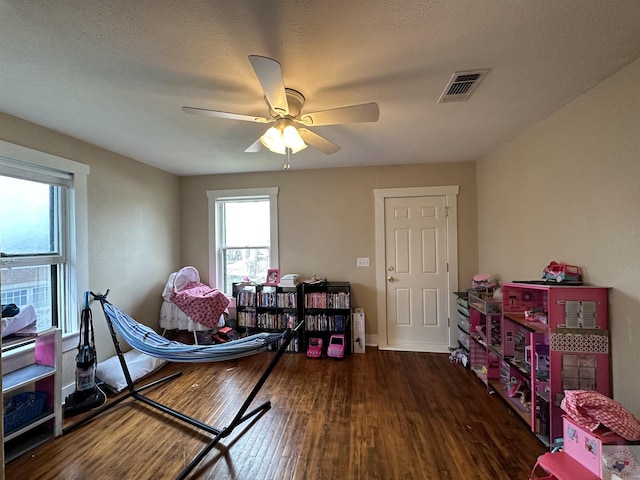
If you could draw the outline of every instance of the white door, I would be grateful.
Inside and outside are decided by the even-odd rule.
[[[422,195],[417,196],[387,197],[383,198],[384,232],[384,313],[385,321],[379,334],[379,344],[381,348],[400,350],[439,352],[448,352],[451,343],[450,312],[453,288],[457,288],[457,275],[455,275],[455,285],[451,285],[450,244],[449,238],[448,195]]]

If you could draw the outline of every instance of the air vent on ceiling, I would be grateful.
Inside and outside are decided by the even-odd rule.
[[[463,71],[454,73],[444,90],[437,103],[443,103],[468,100],[470,96],[487,73],[488,69],[483,70]]]

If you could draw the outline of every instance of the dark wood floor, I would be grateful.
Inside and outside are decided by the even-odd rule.
[[[258,396],[257,401],[271,400],[274,406],[248,428],[239,427],[205,458],[189,478],[224,480],[299,479],[341,479],[526,480],[536,458],[546,450],[519,417],[514,416],[500,397],[489,395],[482,384],[459,364],[449,364],[448,355],[380,351],[370,347],[365,354],[353,355],[342,361],[327,359],[311,360],[300,354],[285,354]],[[140,403],[128,400],[91,422],[28,453],[6,465],[6,479],[137,479],[173,479],[210,438]],[[147,392],[149,396],[217,427],[224,427],[230,420],[273,353],[267,352],[239,360],[208,364],[168,364],[161,373],[183,370],[183,376]]]

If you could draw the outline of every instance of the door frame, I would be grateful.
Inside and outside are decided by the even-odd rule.
[[[457,196],[459,192],[459,184],[449,186],[417,187],[374,189],[375,217],[376,289],[378,323],[378,334],[377,343],[379,349],[391,349],[388,340],[387,328],[386,275],[385,214],[385,199],[391,198],[434,196],[446,196],[447,222],[446,221],[447,239],[446,251],[448,268],[447,316],[449,324],[449,347],[453,348],[457,343],[456,327],[457,323],[455,317],[452,318],[452,312],[456,312],[454,293],[458,288],[458,256],[457,223]]]

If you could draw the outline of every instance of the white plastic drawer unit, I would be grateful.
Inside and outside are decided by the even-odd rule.
[[[458,327],[466,333],[468,334],[470,331],[470,321],[468,316],[463,315],[460,313],[458,313]]]
[[[459,314],[464,316],[469,317],[470,315],[469,309],[461,306],[462,305],[458,305],[457,308]]]
[[[459,343],[468,351],[470,348],[470,337],[468,333],[462,331],[462,330],[458,329],[458,333],[457,338]]]
[[[457,304],[467,309],[469,308],[469,303],[468,299],[465,293],[465,296],[458,296],[457,299]],[[456,291],[456,294],[461,295],[462,295],[462,293],[458,294]]]

